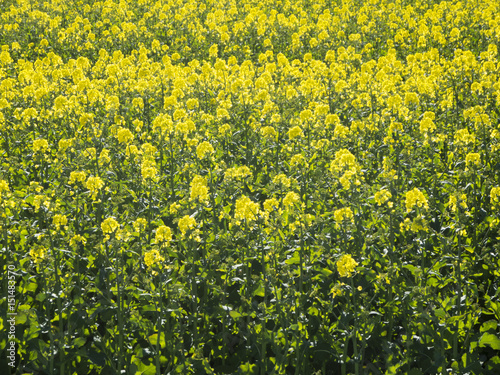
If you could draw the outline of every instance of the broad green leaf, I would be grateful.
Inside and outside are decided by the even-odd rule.
[[[243,316],[243,315],[238,312],[234,310],[231,310],[229,313],[229,314],[233,319],[237,319]]]
[[[264,286],[260,285],[259,286],[254,292],[253,295],[255,296],[264,297],[265,295],[265,290]]]
[[[495,334],[485,332],[481,337],[479,341],[479,346],[482,347],[489,346],[493,349],[496,350],[500,350],[500,338]]]

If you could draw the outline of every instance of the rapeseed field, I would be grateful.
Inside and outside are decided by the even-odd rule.
[[[0,334],[2,373],[64,375],[97,374],[412,374],[500,374],[500,5],[499,1],[317,0],[103,0],[2,0],[0,7],[0,260],[2,271]]]

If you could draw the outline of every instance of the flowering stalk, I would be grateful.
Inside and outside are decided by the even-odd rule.
[[[124,336],[123,307],[123,303],[121,293],[121,274],[120,260],[123,255],[122,249],[117,249],[117,252],[115,262],[116,281],[117,295],[117,302],[118,328],[118,351],[117,349],[118,357],[118,368],[117,366],[118,373],[121,373],[122,369],[123,352],[124,340]]]

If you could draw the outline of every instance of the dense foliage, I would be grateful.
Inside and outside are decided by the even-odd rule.
[[[3,270],[0,327],[1,367],[20,374],[348,374],[500,374],[500,124],[499,1],[403,1],[109,0],[5,0],[0,3],[0,264]],[[8,274],[15,268],[16,292],[16,367],[8,366]]]

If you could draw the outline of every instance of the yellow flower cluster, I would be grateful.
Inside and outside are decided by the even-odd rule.
[[[465,158],[467,168],[472,167],[470,166],[476,167],[480,165],[481,163],[481,155],[478,153],[468,153],[466,156],[466,160]]]
[[[352,257],[352,256],[348,254],[344,254],[337,260],[336,264],[338,272],[341,277],[351,277],[351,276],[358,264]]]
[[[345,149],[340,149],[342,150],[336,151],[334,160],[330,163],[330,170],[332,174],[339,177],[339,180],[345,190],[350,189],[352,182],[356,185],[360,185],[362,183],[358,177],[361,173],[361,169],[357,162],[355,157],[349,150]]]
[[[106,235],[109,235],[114,233],[119,227],[120,226],[118,222],[113,217],[109,217],[102,222],[101,225],[102,232]]]
[[[69,184],[74,184],[77,182],[84,183],[87,177],[85,172],[83,171],[73,171],[70,173]]]
[[[457,194],[451,195],[448,204],[452,212],[457,212],[457,210],[459,206],[463,209],[467,209],[467,198],[466,194],[462,193],[463,194]]]
[[[301,137],[303,136],[303,132],[301,128],[299,126],[295,126],[288,131],[288,135],[290,140],[293,140],[294,138]]]
[[[204,159],[207,154],[209,155],[213,153],[214,153],[214,149],[212,145],[207,141],[204,141],[198,145],[196,152],[199,159]]]
[[[406,211],[409,212],[416,206],[419,208],[429,209],[428,202],[425,196],[418,188],[414,188],[406,193],[406,198],[405,202],[406,206]]]
[[[245,196],[241,196],[241,197],[237,199],[235,207],[235,212],[234,216],[238,223],[244,219],[247,223],[253,222],[252,221],[256,220],[257,216],[259,212],[259,208],[258,204],[251,201],[249,197]]]
[[[141,171],[142,177],[144,181],[155,181],[157,180],[157,176],[158,170],[157,172],[156,164],[154,160],[150,158],[144,158],[142,163],[141,166]]]
[[[67,218],[65,215],[57,214],[53,216],[53,225],[59,230],[61,226],[66,226],[68,222]]]
[[[334,211],[334,219],[336,223],[336,227],[337,229],[341,227],[341,225],[348,222],[353,223],[354,221],[354,216],[352,210],[348,207],[343,207],[345,208],[338,209]]]
[[[293,192],[288,192],[283,200],[283,205],[288,208],[292,208],[300,201],[300,197],[297,193]]]
[[[134,136],[130,130],[129,129],[120,127],[116,133],[116,137],[120,143],[123,143],[128,144],[132,142],[134,138]]]
[[[35,246],[30,249],[29,254],[33,259],[33,261],[37,264],[44,260],[46,256],[47,250],[45,247],[41,246]]]
[[[500,187],[493,187],[490,192],[490,200],[492,205],[499,205],[500,203]]]
[[[430,133],[432,132],[436,129],[436,125],[434,123],[435,116],[434,112],[430,112],[428,111],[423,114],[423,118],[420,122],[420,132],[426,136],[427,137],[429,132]]]
[[[34,153],[39,153],[37,152],[44,153],[49,147],[49,145],[46,139],[37,139],[33,141],[33,145],[32,148]]]
[[[90,176],[87,180],[86,185],[87,189],[89,189],[92,199],[96,200],[95,199],[100,190],[104,187],[104,183],[100,177],[98,176]]]
[[[133,226],[134,230],[138,233],[140,233],[144,231],[147,225],[147,220],[143,218],[138,218],[133,222]]]
[[[378,205],[382,205],[387,202],[389,203],[388,204],[389,207],[392,208],[393,204],[392,202],[388,202],[389,200],[391,199],[392,195],[388,190],[384,189],[380,190],[381,191],[376,192],[374,198],[376,202]]]
[[[0,180],[0,198],[4,197],[2,196],[7,196],[10,191],[8,183],[4,180]],[[8,194],[3,194],[6,193]]]
[[[179,230],[181,231],[183,237],[184,236],[185,236],[188,231],[191,230],[195,229],[197,224],[195,218],[188,215],[186,215],[180,219],[178,223]]]
[[[242,166],[230,168],[226,170],[224,178],[227,181],[242,179],[246,177],[251,176],[252,174],[250,170],[247,166],[243,165]]]
[[[172,240],[172,232],[170,227],[164,225],[160,225],[156,230],[155,239],[155,243],[160,244],[164,243],[169,242]]]
[[[291,184],[291,179],[286,176],[285,174],[281,173],[275,176],[274,176],[273,180],[272,180],[274,184],[279,185],[280,185],[284,188],[289,188]]]
[[[154,249],[149,251],[144,254],[144,261],[145,265],[149,268],[153,268],[156,267],[161,268],[162,263],[166,260],[165,259],[164,257],[160,255],[159,251],[156,249]],[[153,270],[153,274],[157,274],[155,270]]]
[[[208,190],[206,178],[202,177],[203,176],[196,175],[193,179],[190,186],[191,186],[190,195],[190,200],[198,200],[202,203],[206,203],[208,200]]]

